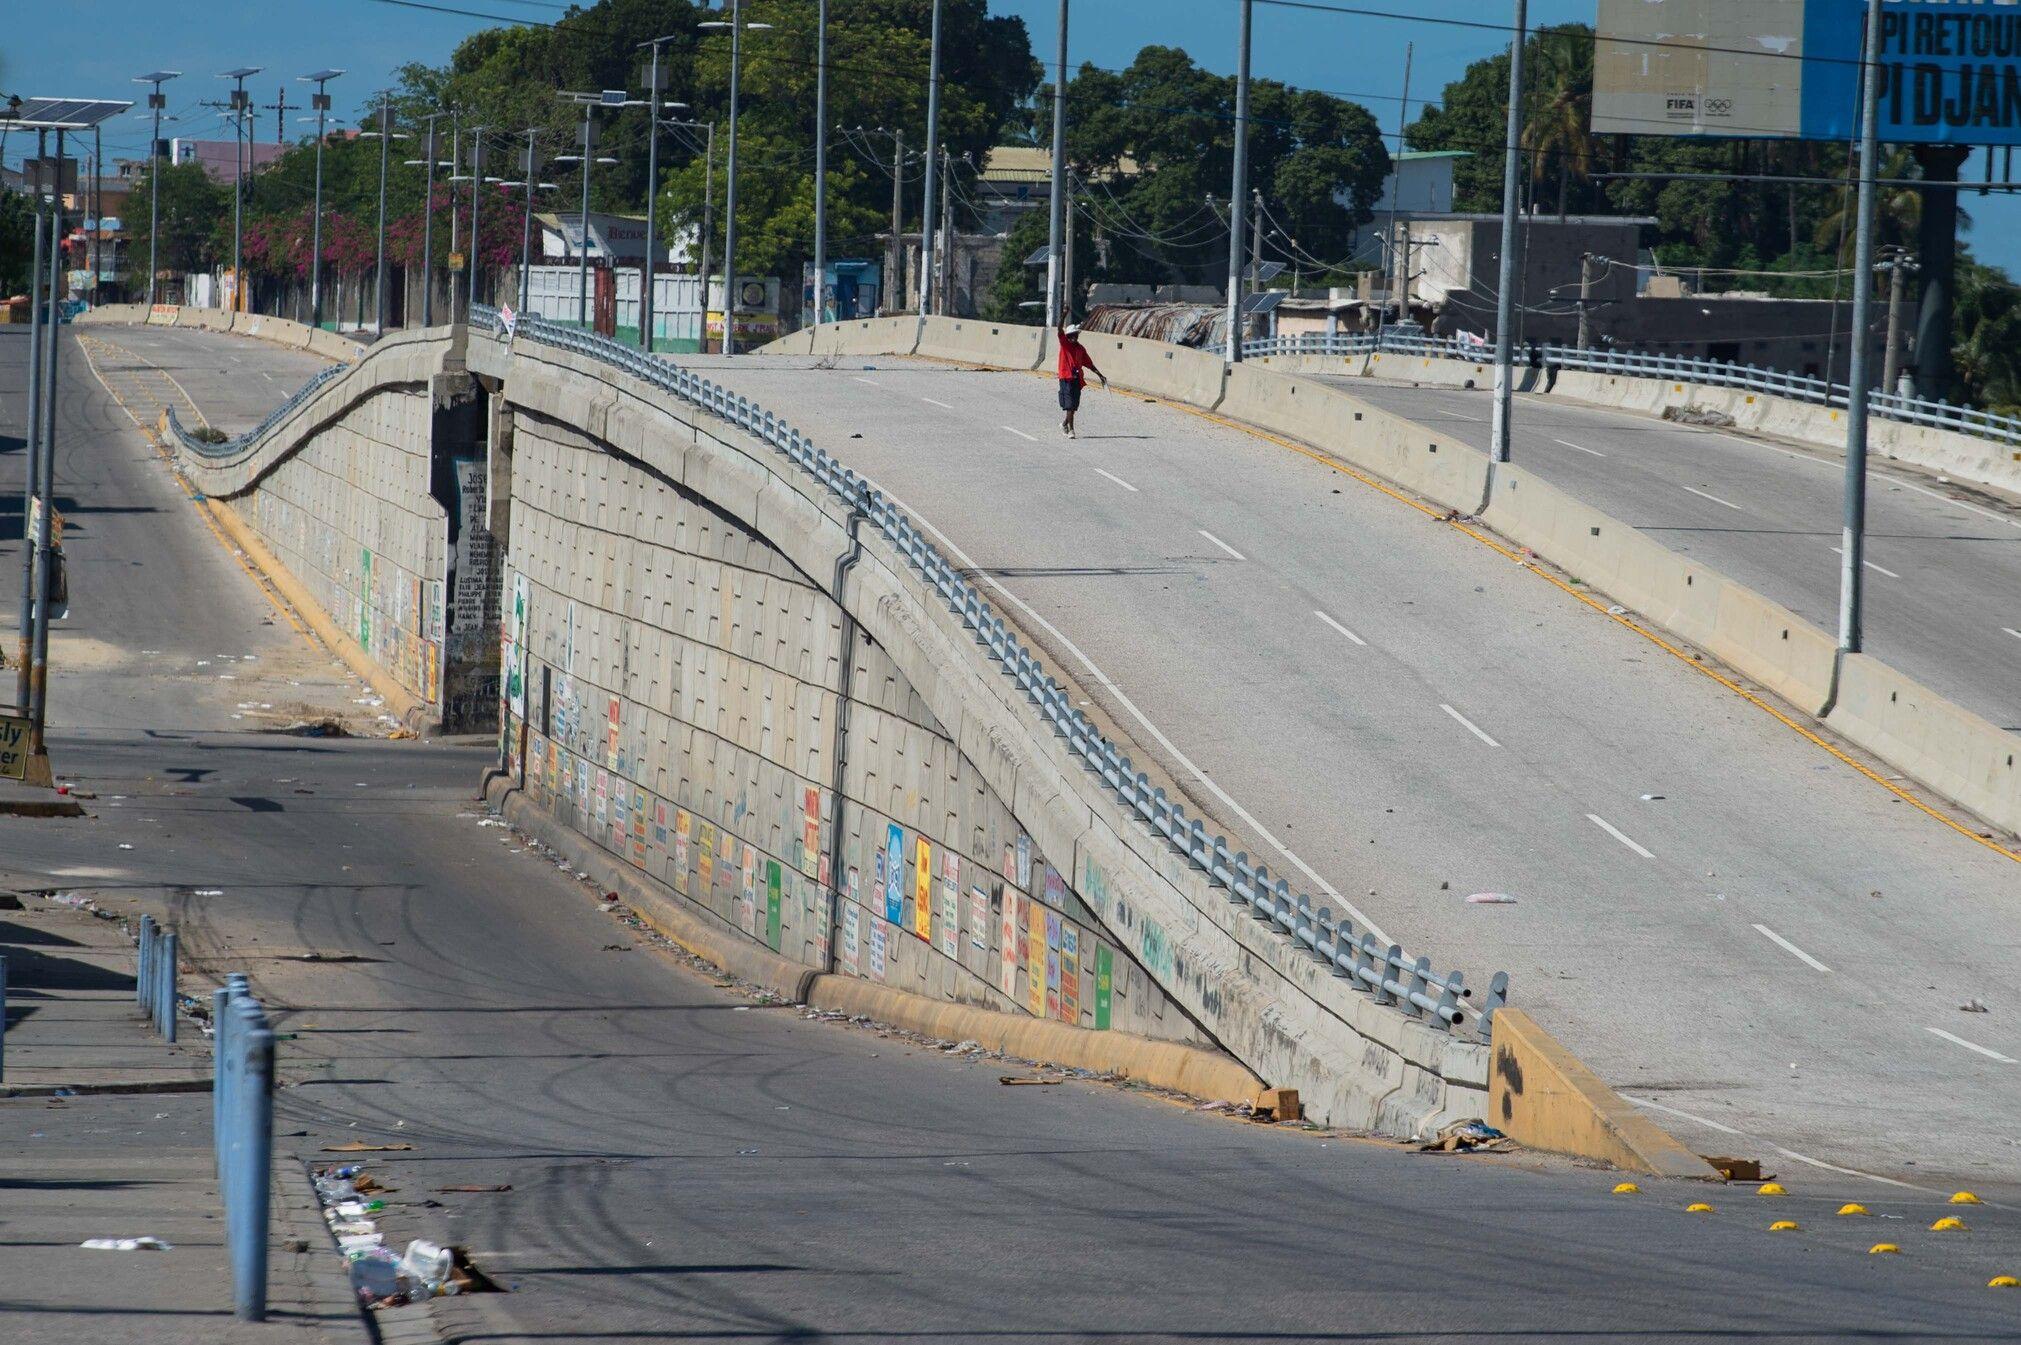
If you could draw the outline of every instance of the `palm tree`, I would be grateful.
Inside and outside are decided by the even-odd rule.
[[[1595,144],[1590,130],[1593,71],[1593,41],[1591,32],[1581,24],[1542,29],[1532,41],[1530,55],[1534,75],[1525,100],[1529,107],[1521,142],[1530,153],[1532,181],[1542,182],[1549,162],[1555,158],[1557,174],[1557,202],[1559,219],[1566,217],[1570,179],[1588,180]]]
[[[1913,186],[1878,186],[1876,190],[1875,250],[1891,245],[1904,246],[1914,251],[1921,214],[1922,192]],[[1847,158],[1848,185],[1839,192],[1836,205],[1820,218],[1813,238],[1819,247],[1834,252],[1841,268],[1851,266],[1857,223],[1857,190],[1852,181],[1855,159]],[[1886,151],[1878,174],[1883,181],[1912,179],[1916,174],[1912,150],[1904,146]],[[1961,210],[1960,225],[1968,222]]]

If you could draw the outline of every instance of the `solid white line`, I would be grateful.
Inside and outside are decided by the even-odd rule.
[[[1682,489],[1697,496],[1736,511],[1744,512],[1741,507],[1721,498],[1704,491],[1688,486],[1683,486]]]
[[[855,381],[873,386],[883,386],[875,380],[860,376],[852,376]]]
[[[1772,1143],[1765,1142],[1746,1132],[1699,1115],[1648,1099],[1623,1094],[1635,1105],[1672,1115],[1726,1135],[1748,1139],[1780,1154],[1784,1157],[1813,1167],[1847,1176],[1856,1177],[1906,1190],[1927,1191],[1932,1189],[1889,1177],[1828,1163]]]
[[[2001,1063],[2014,1064],[2018,1062],[2014,1059],[1990,1048],[1972,1042],[1939,1028],[1929,1027],[1925,1030],[1938,1037]]]
[[[1830,973],[1830,968],[1765,925],[1755,923],[1753,928],[1774,943],[1819,972]]]
[[[1870,468],[1868,480],[1899,487],[1994,521],[2021,528],[2021,518],[2011,517],[1952,497],[1902,478],[1883,474]],[[1843,474],[1843,463],[1817,457],[1773,444],[1719,431],[1703,431],[1708,434],[1753,448],[1764,449]]]
[[[1863,559],[1862,564],[1888,577],[1899,579],[1902,577],[1897,573],[1868,560]],[[1843,556],[1842,548],[1835,546],[1830,549],[1836,554]]]
[[[1604,458],[1609,455],[1596,450],[1560,439],[1553,439],[1557,444],[1596,456]]]
[[[1203,529],[1198,529],[1199,534],[1238,561],[1246,560],[1245,556],[1211,533]]]
[[[1323,611],[1315,610],[1313,614],[1326,624],[1358,646],[1366,646],[1366,641]]]
[[[865,481],[911,515],[918,525],[928,531],[955,559],[1054,638],[1084,669],[1175,761],[1267,844],[1276,850],[1336,905],[1364,928],[1381,944],[1393,942],[1373,920],[1316,870],[1293,851],[1185,754],[1082,649],[1032,606],[1012,592],[1000,579],[983,571],[966,552],[933,523],[874,480]]]
[[[1588,813],[1587,818],[1620,842],[1643,858],[1655,858],[1651,852],[1596,814]]]
[[[935,406],[950,410],[954,409],[951,405],[932,398],[921,396],[922,401]]]
[[[2011,627],[2003,627],[2001,630],[2021,640],[2021,630],[2017,630]]]
[[[1093,469],[1099,474],[1126,490],[1134,493],[1138,493],[1138,488],[1124,480],[1105,470],[1097,467]]]
[[[1005,425],[1002,428],[1020,437],[1032,442],[1037,442],[1036,437],[1015,427]]]
[[[1441,703],[1440,708],[1466,729],[1490,747],[1500,748],[1501,744],[1450,705]]]

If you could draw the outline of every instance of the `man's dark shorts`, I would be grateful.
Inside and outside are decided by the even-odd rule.
[[[1080,403],[1083,384],[1078,381],[1070,379],[1058,380],[1059,389],[1058,393],[1059,405],[1062,410],[1071,413],[1077,411]]]

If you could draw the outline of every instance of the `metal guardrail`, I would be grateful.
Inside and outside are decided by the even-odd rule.
[[[139,928],[136,999],[148,1021],[152,1022],[166,1042],[176,1042],[178,1009],[177,986],[178,934],[160,927],[151,915],[142,915]]]
[[[263,418],[255,427],[236,436],[219,442],[210,442],[195,436],[182,424],[175,406],[168,407],[167,422],[170,432],[181,447],[200,456],[222,458],[234,456],[264,435],[325,386],[354,367],[350,364],[337,364],[321,370]]]
[[[274,1035],[260,1003],[250,993],[245,975],[234,972],[213,996],[214,1057],[213,1126],[216,1167],[226,1215],[226,1234],[232,1267],[234,1310],[242,1320],[263,1321],[266,1307],[271,1178]]]
[[[1562,369],[1687,382],[1708,386],[1739,389],[1819,405],[1847,407],[1850,389],[1846,384],[1729,362],[1546,344],[1519,351],[1518,362]],[[1389,330],[1380,335],[1307,333],[1244,342],[1244,356],[1313,354],[1346,356],[1391,353],[1487,362],[1493,359],[1493,345],[1456,338],[1436,338]],[[1898,422],[1948,430],[2013,446],[2021,446],[2021,420],[1939,400],[1904,397],[1875,389],[1868,394],[1869,414]]]
[[[903,510],[777,415],[687,369],[577,328],[565,328],[521,315],[507,334],[495,308],[471,305],[472,325],[571,351],[602,361],[746,430],[774,448],[876,527],[927,585],[936,591],[1079,760],[1124,805],[1225,892],[1230,903],[1281,934],[1354,988],[1443,1030],[1469,1022],[1486,1041],[1495,1010],[1507,1001],[1508,973],[1496,972],[1480,1005],[1459,971],[1436,973],[1429,957],[1408,958],[1399,944],[1382,942],[1269,872],[1174,803],[1079,711],[1062,685],[1052,680],[967,577],[929,542]]]

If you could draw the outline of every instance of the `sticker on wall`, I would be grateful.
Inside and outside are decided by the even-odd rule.
[[[1078,1022],[1080,1011],[1080,986],[1079,933],[1076,927],[1069,923],[1062,923],[1060,950],[1060,1018],[1070,1024]]]
[[[845,972],[859,975],[860,955],[860,908],[852,902],[842,909],[842,961]]]
[[[767,862],[767,909],[765,938],[767,945],[775,951],[779,950],[781,942],[782,906],[781,865],[775,860]]]
[[[1109,1030],[1112,1024],[1113,978],[1112,950],[1105,944],[1098,944],[1095,953],[1095,984],[1094,1027],[1100,1030]]]
[[[884,869],[885,917],[892,924],[902,926],[904,918],[903,884],[909,871],[905,856],[903,830],[897,823],[888,825],[886,852],[883,857]]]
[[[932,846],[923,835],[917,842],[915,880],[913,889],[914,911],[913,931],[917,937],[930,943],[933,901]]]

